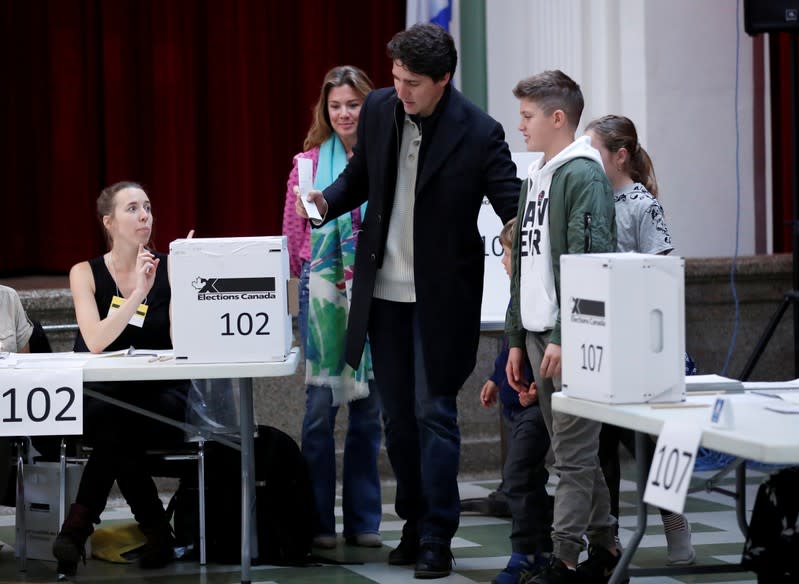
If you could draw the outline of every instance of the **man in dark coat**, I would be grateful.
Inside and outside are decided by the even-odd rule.
[[[414,564],[416,578],[439,578],[451,573],[450,543],[459,523],[458,473],[460,442],[456,403],[456,394],[474,367],[479,337],[485,249],[476,222],[485,195],[504,223],[515,215],[520,187],[501,125],[466,99],[450,83],[458,59],[452,37],[438,25],[419,24],[395,35],[387,47],[393,65],[394,87],[372,91],[362,105],[354,154],[344,172],[323,192],[311,191],[306,200],[313,202],[326,222],[369,200],[357,247],[346,353],[349,365],[357,367],[368,333],[376,382],[383,407],[387,451],[397,480],[396,513],[406,521],[400,545],[388,555],[390,565]],[[298,213],[307,216],[298,198]]]

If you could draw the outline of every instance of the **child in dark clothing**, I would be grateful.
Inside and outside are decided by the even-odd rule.
[[[526,361],[523,372],[527,390],[519,393],[509,385],[505,371],[509,350],[508,340],[503,338],[503,347],[495,362],[494,373],[483,386],[480,397],[482,406],[489,407],[499,400],[502,404],[503,421],[508,429],[507,453],[503,471],[503,488],[512,516],[511,542],[512,552],[507,567],[492,580],[492,584],[517,584],[523,571],[533,571],[546,565],[552,550],[551,531],[553,502],[545,488],[549,476],[545,466],[545,459],[550,443],[546,427],[538,403],[531,365]],[[513,229],[516,221],[515,217],[505,225],[500,234],[500,241],[504,248],[503,264],[509,272]]]

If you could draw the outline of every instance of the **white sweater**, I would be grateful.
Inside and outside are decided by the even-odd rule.
[[[416,302],[414,272],[413,225],[416,181],[420,146],[422,138],[420,129],[406,114],[397,168],[397,176],[395,192],[382,267],[377,272],[374,293],[374,297],[397,302]]]

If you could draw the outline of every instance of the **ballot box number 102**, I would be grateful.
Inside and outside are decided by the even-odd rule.
[[[243,336],[251,335],[263,336],[271,334],[266,328],[269,321],[269,315],[265,312],[258,312],[254,314],[247,312],[243,312],[231,315],[229,312],[221,315],[220,318],[223,323],[221,336],[232,336],[237,334]]]

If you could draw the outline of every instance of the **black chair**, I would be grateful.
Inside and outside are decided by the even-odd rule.
[[[38,320],[30,319],[33,326],[33,331],[29,341],[30,353],[48,353],[52,352],[52,349],[46,334],[41,324]]]
[[[20,570],[24,571],[26,567],[26,536],[24,510],[24,464],[28,461],[31,451],[31,439],[27,437],[13,437],[11,438],[0,438],[0,461],[6,460],[9,464],[0,464],[0,501],[3,505],[16,507],[15,531],[16,535],[16,548],[19,559]],[[33,329],[28,344],[31,353],[51,353],[52,349],[42,325],[38,320],[30,319]],[[51,444],[57,444],[58,437],[42,437],[42,444],[45,449]],[[18,506],[18,500],[23,503]]]
[[[21,502],[17,506],[16,525],[20,570],[24,572],[26,563],[25,534],[25,515],[24,464],[48,461],[59,463],[59,493],[58,498],[59,526],[63,524],[67,505],[67,463],[86,463],[91,446],[84,444],[79,436],[60,437],[56,436],[38,436],[31,439],[24,437],[17,440],[16,454],[12,465],[6,465],[8,473],[16,476],[16,501]],[[147,451],[149,470],[152,476],[183,478],[191,472],[185,463],[194,461],[197,465],[199,520],[199,542],[200,564],[206,565],[205,452],[205,439],[201,436],[179,443],[169,444]],[[45,331],[39,321],[32,321],[34,329],[30,342],[31,352],[53,352]],[[202,418],[204,413],[198,410],[195,403],[191,413]],[[31,458],[31,442],[39,455]],[[12,481],[14,477],[7,477],[3,485]],[[0,457],[4,447],[0,439]],[[11,442],[6,445],[10,456]],[[209,420],[194,420],[204,422]]]

